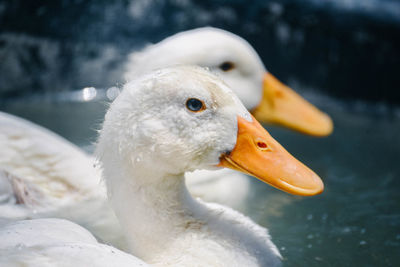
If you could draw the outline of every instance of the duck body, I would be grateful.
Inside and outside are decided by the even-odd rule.
[[[0,155],[0,218],[12,220],[53,217],[71,220],[87,228],[99,238],[120,247],[124,246],[124,239],[118,222],[108,202],[105,186],[101,179],[101,171],[94,167],[95,159],[89,156],[76,146],[54,133],[44,128],[20,118],[0,112],[0,145],[2,149]],[[89,211],[93,216],[87,216]]]
[[[148,266],[144,262],[129,254],[121,251],[110,246],[98,243],[94,236],[85,229],[78,225],[69,221],[61,219],[34,219],[32,220],[11,221],[0,223],[0,265],[11,267],[23,266],[38,267],[56,266],[61,267],[79,266],[118,267],[131,267]]]

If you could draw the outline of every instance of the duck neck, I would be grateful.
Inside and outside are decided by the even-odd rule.
[[[194,200],[186,188],[184,174],[171,175],[148,169],[141,169],[138,165],[133,168],[125,172],[118,184],[123,184],[124,186],[107,185],[110,194],[110,198],[116,214],[119,219],[129,245],[129,250],[137,256],[145,260],[151,260],[152,255],[156,255],[166,249],[168,245],[181,233],[182,233],[189,222],[194,220],[191,210],[201,204]]]

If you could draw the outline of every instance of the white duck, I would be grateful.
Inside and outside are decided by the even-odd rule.
[[[245,172],[287,192],[303,195],[314,195],[322,192],[323,184],[319,177],[284,150],[248,112],[238,99],[224,83],[203,69],[192,67],[175,67],[157,71],[125,85],[124,89],[108,110],[98,142],[96,153],[99,158],[111,203],[121,224],[129,244],[129,252],[149,264],[156,266],[276,266],[280,264],[280,254],[271,241],[267,231],[244,216],[229,208],[216,204],[209,204],[193,198],[185,186],[184,172],[202,168],[228,167]],[[26,252],[11,259],[17,261],[31,256],[30,251],[39,249],[41,244],[29,245],[31,241],[19,238]],[[72,239],[64,234],[61,238],[56,237],[57,242]],[[90,237],[83,233],[83,243],[92,242]],[[10,248],[9,241],[5,236],[3,249]],[[83,246],[79,257],[85,257],[85,247]],[[51,257],[50,253],[46,250],[46,256]],[[73,242],[77,240],[74,233]]]
[[[227,83],[243,103],[248,110],[252,111],[255,117],[262,122],[278,124],[313,136],[327,136],[333,131],[333,125],[331,119],[305,100],[291,89],[280,82],[266,70],[259,56],[250,44],[242,38],[234,34],[217,28],[205,27],[178,33],[154,45],[150,45],[142,51],[131,53],[125,68],[124,78],[128,81],[135,77],[154,69],[176,65],[196,65],[206,67],[215,73]],[[249,182],[246,176],[227,170],[212,171],[202,170],[186,174],[188,186],[192,193],[204,199],[237,207],[241,204],[248,193]]]
[[[108,206],[104,188],[100,181],[99,171],[92,168],[93,161],[72,144],[41,127],[0,112],[0,146],[3,150],[0,154],[0,168],[21,179],[8,179],[3,183],[10,184],[7,188],[12,189],[3,194],[3,201],[8,204],[0,206],[0,216],[10,218],[38,218],[46,216],[65,218],[79,223],[87,228],[98,237],[117,246],[122,246],[121,232],[111,210]],[[125,76],[137,75],[139,71],[148,70],[160,66],[186,63],[207,66],[232,86],[234,92],[247,103],[246,108],[254,110],[255,115],[263,121],[277,122],[301,131],[316,135],[328,134],[332,129],[332,124],[330,119],[267,73],[260,59],[254,50],[246,41],[235,35],[225,31],[212,28],[203,28],[177,34],[153,46],[131,55]],[[248,180],[246,176],[225,169],[211,172],[204,170],[187,174],[188,186],[192,193],[205,199],[234,206],[238,205],[248,193]],[[42,192],[38,195],[31,193],[25,198],[24,205],[16,205],[15,194],[20,197],[26,192]],[[93,216],[85,216],[88,210]],[[86,206],[83,210],[76,206]],[[8,197],[15,201],[7,202]]]
[[[216,28],[206,27],[182,32],[169,37],[158,43],[147,47],[141,51],[131,53],[125,67],[124,77],[127,81],[155,69],[177,65],[195,65],[206,67],[226,82],[248,110],[260,121],[282,125],[303,133],[315,136],[325,136],[330,134],[334,128],[330,117],[305,100],[291,89],[283,84],[267,71],[255,50],[246,40],[232,33]]]

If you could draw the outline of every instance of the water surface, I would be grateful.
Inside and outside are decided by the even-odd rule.
[[[252,193],[240,209],[244,213],[262,225],[269,228],[274,242],[279,248],[284,258],[284,266],[400,266],[400,167],[399,157],[400,147],[400,121],[399,116],[378,105],[359,105],[357,109],[326,98],[315,96],[311,100],[332,116],[335,123],[335,132],[328,138],[313,138],[268,125],[265,126],[275,138],[295,156],[311,168],[323,178],[326,188],[322,195],[307,198],[289,195],[251,178]],[[107,100],[96,98],[92,101],[71,101],[66,98],[52,96],[43,97],[37,96],[0,104],[0,109],[28,119],[53,130],[87,151],[92,151],[97,129],[102,121],[107,104]]]

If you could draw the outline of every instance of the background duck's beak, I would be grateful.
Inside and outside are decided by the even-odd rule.
[[[326,114],[322,112],[291,89],[282,83],[271,74],[267,73],[264,78],[263,87],[263,96],[261,101],[257,107],[251,112],[255,117],[262,122],[267,122],[282,125],[306,134],[317,136],[325,136],[330,134],[333,130],[333,124],[331,118]]]
[[[296,159],[290,154],[275,140],[269,134],[257,121],[253,116],[253,122],[250,122],[238,116],[238,133],[236,147],[228,154],[222,155],[218,166],[225,167],[240,171],[255,177],[277,188],[289,193],[298,195],[309,196],[318,194],[322,192],[324,188],[323,182],[314,172]]]

